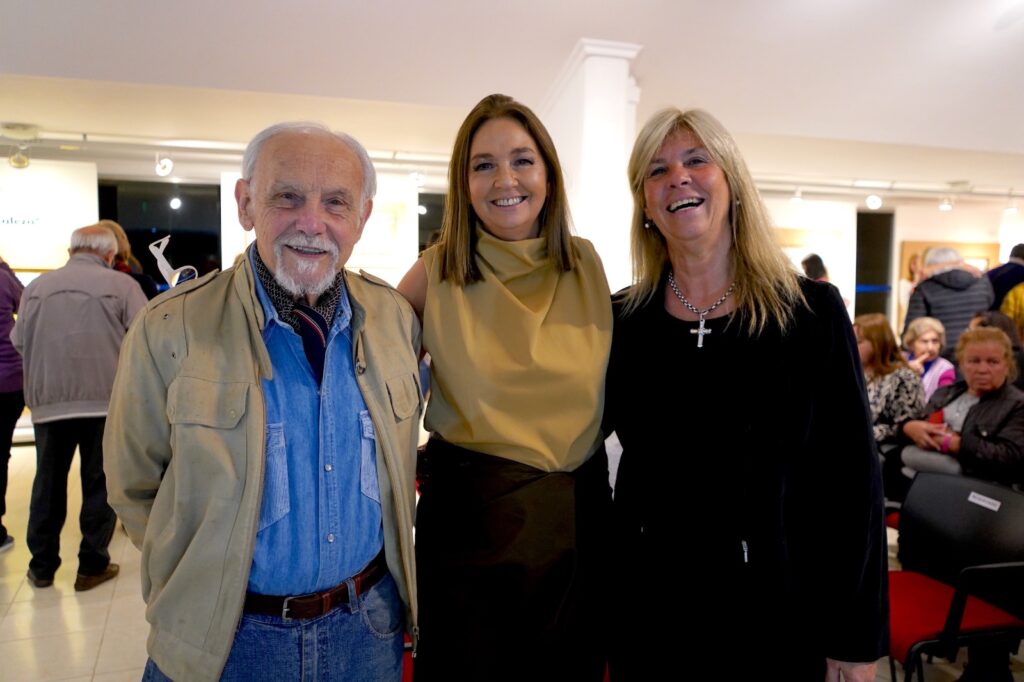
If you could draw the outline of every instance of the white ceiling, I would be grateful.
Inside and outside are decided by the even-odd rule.
[[[633,68],[641,93],[639,119],[668,104],[708,108],[741,138],[759,143],[762,160],[751,164],[777,174],[794,170],[783,162],[772,166],[771,157],[809,137],[877,151],[877,158],[926,146],[928,158],[945,151],[941,179],[1024,185],[1024,0],[520,0],[514,3],[479,0],[249,0],[149,2],[134,0],[0,0],[0,70],[18,102],[0,92],[0,121],[23,120],[56,129],[128,134],[192,135],[241,142],[267,121],[258,111],[326,110],[357,123],[346,127],[373,148],[445,152],[463,114],[484,95],[500,90],[538,107],[580,37],[625,41],[644,46]],[[35,100],[25,90],[34,80],[13,75],[189,88],[181,102],[136,101],[129,107],[120,98],[148,93],[131,86],[94,83],[69,86],[58,80]],[[241,108],[190,109],[198,88],[234,91]],[[1000,168],[991,178],[956,175],[959,160],[972,159],[971,173],[980,155]],[[55,90],[94,89],[117,111],[53,95]],[[921,165],[922,179],[935,180],[935,160]],[[897,148],[854,145],[850,142],[901,146]]]

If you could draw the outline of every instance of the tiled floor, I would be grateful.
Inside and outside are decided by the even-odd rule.
[[[81,499],[76,457],[69,480],[69,523],[65,524],[61,540],[64,564],[57,574],[53,588],[34,589],[25,578],[29,556],[24,540],[31,486],[35,468],[35,447],[19,445],[12,452],[5,524],[16,539],[15,548],[0,555],[0,682],[43,682],[53,680],[76,682],[137,682],[140,678],[146,661],[145,644],[149,628],[143,616],[144,606],[140,596],[139,575],[140,555],[120,529],[116,531],[110,548],[112,559],[121,566],[120,576],[88,592],[77,593],[73,590],[77,549],[81,536],[77,526],[77,515]],[[959,665],[938,663],[928,667],[928,682],[951,682],[958,677],[962,669]],[[887,659],[879,663],[878,682],[890,680]],[[1014,660],[1015,679],[1024,682],[1024,662]]]
[[[14,447],[10,464],[5,525],[16,540],[14,548],[0,555],[0,682],[42,682],[52,680],[65,680],[77,682],[138,682],[146,661],[145,644],[149,628],[144,618],[139,583],[139,554],[120,529],[116,531],[110,547],[112,560],[121,566],[119,577],[88,592],[76,593],[73,588],[77,564],[77,550],[81,537],[77,522],[81,499],[77,456],[69,478],[69,518],[61,537],[63,564],[50,588],[36,589],[24,578],[30,556],[24,541],[31,486],[35,468],[35,449],[30,446]]]

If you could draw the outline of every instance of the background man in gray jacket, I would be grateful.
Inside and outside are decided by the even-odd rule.
[[[20,312],[10,338],[24,360],[24,396],[32,413],[37,449],[37,468],[31,496],[27,543],[32,554],[27,577],[36,588],[50,587],[60,563],[59,541],[67,510],[67,477],[76,447],[80,452],[82,496],[80,519],[82,536],[75,590],[84,592],[117,575],[118,565],[112,564],[107,550],[117,518],[108,504],[103,466],[102,436],[121,342],[135,314],[146,304],[146,297],[131,277],[110,269],[118,246],[114,234],[106,227],[95,225],[76,229],[71,236],[70,259],[65,266],[34,279],[23,292]]]

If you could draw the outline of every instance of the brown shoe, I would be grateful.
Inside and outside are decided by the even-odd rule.
[[[90,590],[105,582],[114,578],[119,574],[119,564],[110,563],[102,574],[90,575],[77,574],[74,589],[79,592]]]
[[[36,588],[45,588],[53,585],[53,580],[52,576],[48,578],[38,577],[30,568],[27,573],[27,577],[30,583]]]

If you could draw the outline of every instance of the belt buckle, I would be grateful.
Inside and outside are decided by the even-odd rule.
[[[293,620],[288,614],[290,606],[289,607],[289,602],[296,597],[292,596],[288,596],[283,600],[282,607],[281,618],[286,621],[290,621]]]

